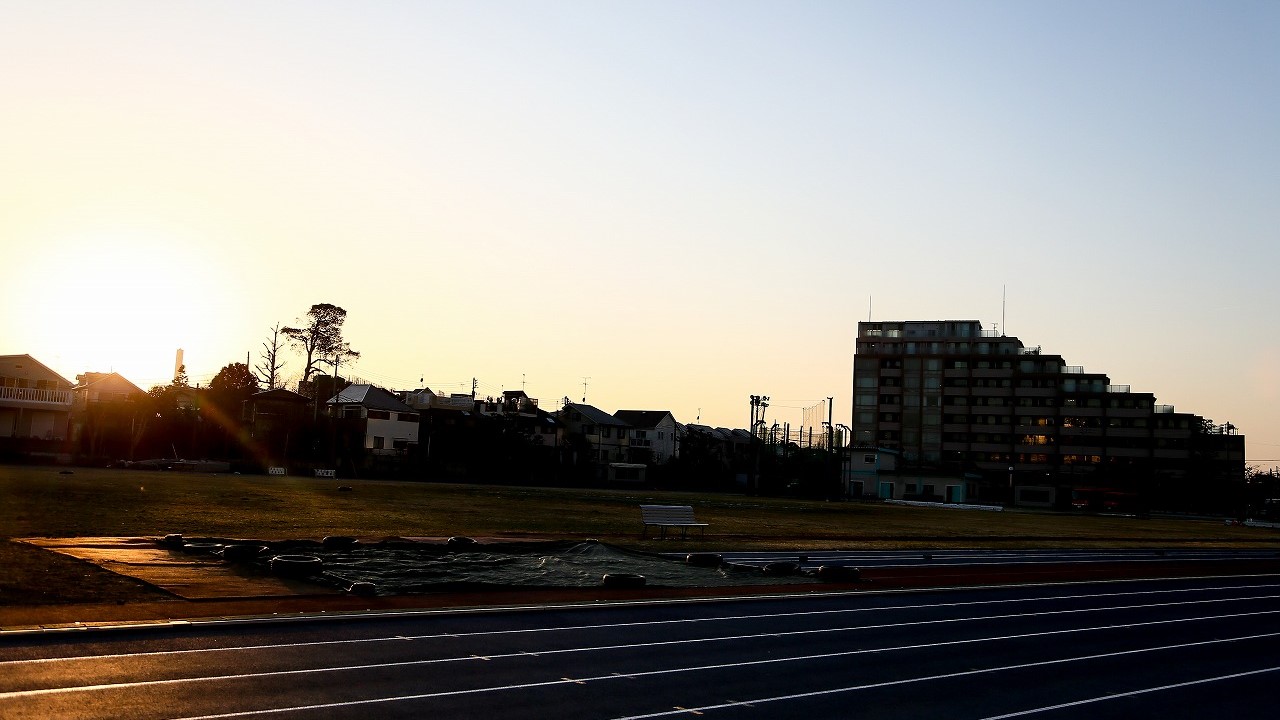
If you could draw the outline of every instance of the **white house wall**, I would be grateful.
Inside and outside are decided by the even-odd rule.
[[[418,423],[398,420],[368,419],[365,440],[365,449],[373,449],[373,437],[383,437],[385,441],[385,449],[392,449],[394,441],[398,440],[413,443],[418,443]]]

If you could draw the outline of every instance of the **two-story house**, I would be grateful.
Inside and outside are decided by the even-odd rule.
[[[613,416],[629,425],[629,461],[633,463],[660,464],[666,463],[678,455],[677,432],[678,424],[671,412],[664,410],[619,410]]]
[[[390,392],[370,384],[352,384],[326,402],[331,417],[343,420],[355,429],[361,447],[371,456],[391,456],[404,453],[417,444],[419,436],[419,416],[417,412]]]
[[[0,355],[0,438],[33,438],[45,440],[66,440],[69,435],[71,410],[73,404],[72,383],[29,355]]]
[[[629,424],[606,412],[590,405],[577,403],[566,403],[559,414],[567,435],[580,437],[590,449],[590,460],[597,464],[606,464],[616,462],[626,462],[629,445]]]
[[[116,372],[103,373],[87,372],[77,376],[77,385],[72,389],[73,407],[71,422],[72,436],[76,452],[89,458],[107,458],[113,460],[131,460],[154,412],[149,396],[140,388]]]

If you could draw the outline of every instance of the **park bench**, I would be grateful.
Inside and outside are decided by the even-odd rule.
[[[666,528],[679,528],[681,532],[681,538],[684,539],[689,528],[697,527],[704,534],[708,523],[696,522],[692,506],[666,505],[640,505],[645,537],[650,526],[659,527],[660,537],[665,537]]]

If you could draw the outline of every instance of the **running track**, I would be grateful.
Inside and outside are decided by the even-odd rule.
[[[913,592],[827,594],[730,600],[567,606],[467,612],[425,612],[292,622],[228,621],[135,629],[0,635],[0,718],[22,718],[576,718],[927,718],[1265,717],[1275,715],[1280,662],[1280,575],[1269,575]]]

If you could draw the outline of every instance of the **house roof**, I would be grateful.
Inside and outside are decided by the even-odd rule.
[[[130,394],[144,394],[144,391],[115,371],[108,373],[86,373],[82,375],[88,379],[84,384],[76,386],[73,390],[83,390],[92,389],[101,390],[111,387],[113,392],[124,392]]]
[[[670,416],[674,424],[674,416],[670,411],[662,410],[619,410],[613,416],[635,428],[655,428],[666,418]]]
[[[28,354],[18,355],[0,355],[0,373],[16,373],[23,371],[20,376],[30,378],[50,380],[57,380],[68,388],[72,387],[74,384]]]
[[[267,401],[290,402],[298,404],[307,404],[311,402],[311,399],[303,395],[283,388],[278,388],[252,394],[248,399],[252,401]]]
[[[627,423],[610,414],[591,405],[574,403],[566,404],[566,408],[571,408],[577,411],[590,421],[598,425],[623,426],[627,426]]]
[[[416,411],[382,388],[368,384],[353,384],[344,389],[328,401],[328,405],[360,405],[369,409],[382,410],[410,413]]]

